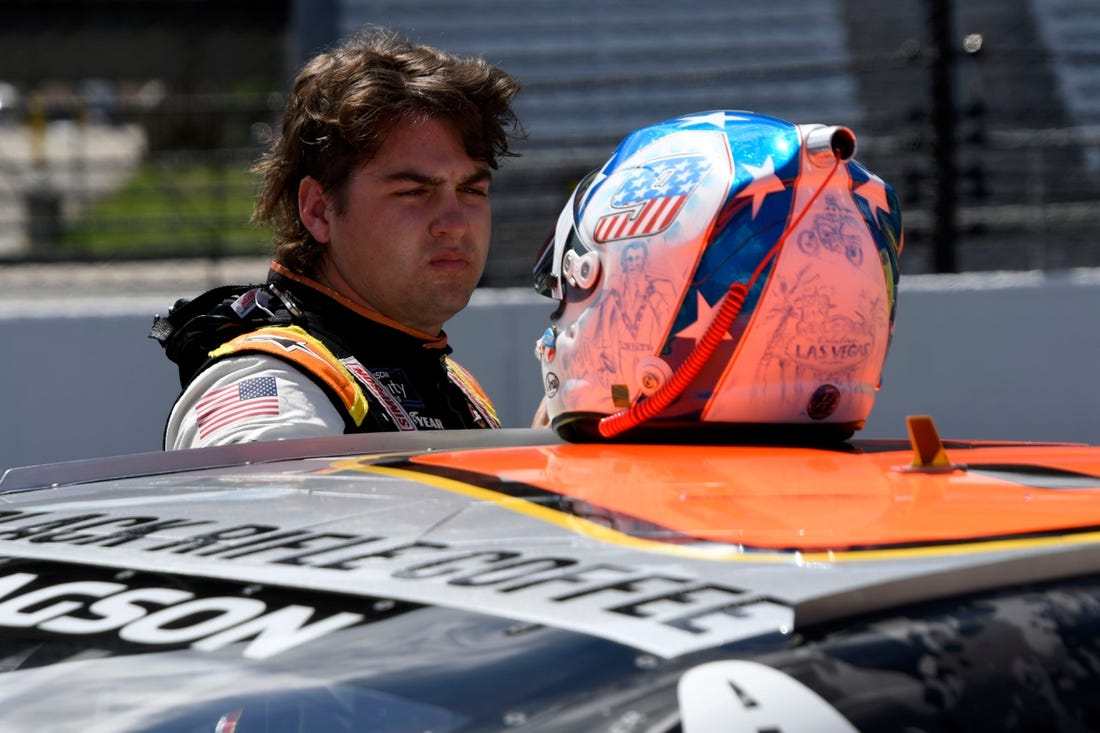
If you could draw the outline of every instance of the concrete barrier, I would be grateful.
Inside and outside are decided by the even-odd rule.
[[[874,413],[860,437],[904,436],[906,414],[932,414],[944,438],[1058,440],[1100,443],[1100,392],[1093,381],[1100,364],[1100,268],[1052,273],[1002,273],[903,277],[897,330]],[[0,468],[160,449],[162,425],[179,388],[176,373],[156,342],[145,337],[154,312],[168,308],[173,296],[145,296],[0,300],[0,415]],[[474,372],[493,397],[507,427],[526,426],[540,398],[540,375],[531,350],[546,324],[552,303],[526,290],[484,290],[476,293],[470,307],[446,326],[458,360]]]

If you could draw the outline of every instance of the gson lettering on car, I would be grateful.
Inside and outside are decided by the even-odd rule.
[[[0,634],[12,629],[31,629],[49,634],[103,638],[124,651],[188,647],[202,651],[214,651],[240,644],[240,656],[251,659],[264,659],[364,621],[364,613],[322,610],[310,605],[277,600],[257,586],[238,586],[234,594],[229,584],[192,583],[194,590],[142,577],[128,570],[109,575],[77,570],[59,572],[56,567],[41,573],[10,569],[0,574]],[[9,559],[4,566],[19,565]]]

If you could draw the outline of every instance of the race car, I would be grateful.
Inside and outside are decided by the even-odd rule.
[[[713,733],[719,731],[1079,731],[1100,728],[1100,449],[1083,445],[943,441],[928,417],[914,417],[903,440],[851,440],[819,446],[712,442],[566,443],[549,429],[358,435],[134,455],[8,470],[0,481],[0,719],[4,731],[433,731],[572,731]]]

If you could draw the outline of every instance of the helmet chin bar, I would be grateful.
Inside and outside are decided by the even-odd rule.
[[[600,436],[606,439],[612,438],[653,418],[674,402],[695,378],[713,355],[725,334],[737,318],[752,287],[768,265],[778,256],[791,232],[795,231],[818,197],[825,190],[840,164],[854,153],[854,136],[851,150],[832,146],[832,167],[821,184],[773,247],[762,259],[747,283],[735,282],[730,285],[716,316],[683,363],[673,372],[671,377],[647,398],[646,389],[642,389],[642,397],[629,407],[600,419],[598,429]],[[835,135],[838,128],[830,128],[830,139]]]

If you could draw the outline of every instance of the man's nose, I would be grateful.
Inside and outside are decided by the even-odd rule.
[[[454,195],[443,197],[428,229],[433,236],[438,237],[459,235],[465,232],[469,225],[468,215]]]

